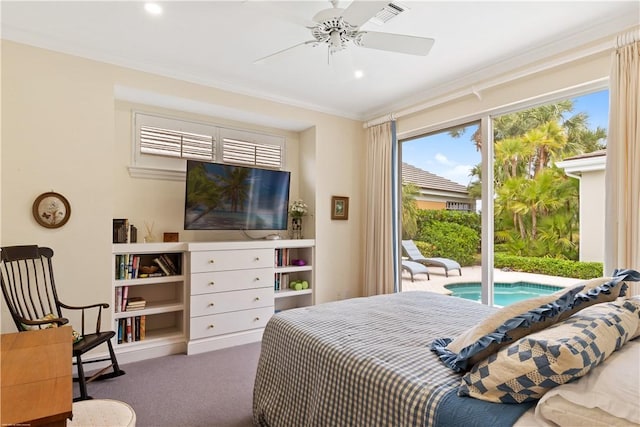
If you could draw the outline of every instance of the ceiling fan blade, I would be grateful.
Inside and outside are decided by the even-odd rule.
[[[369,32],[367,31],[358,33],[358,40],[356,44],[363,47],[407,54],[425,56],[429,53],[434,43],[434,39],[407,35],[396,34],[376,32]]]
[[[368,21],[372,18],[390,2],[386,1],[362,1],[354,0],[344,11],[342,15],[344,21],[354,26],[359,27]]]
[[[319,42],[316,40],[309,40],[311,41],[306,41],[284,49],[278,51],[258,59],[252,62],[255,64],[263,63],[266,60],[281,54],[295,49],[301,46],[312,44],[316,44]]]

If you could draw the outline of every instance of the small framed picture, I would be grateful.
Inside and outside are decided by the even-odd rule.
[[[61,227],[68,222],[71,212],[71,208],[67,199],[59,193],[51,192],[47,192],[38,196],[33,203],[32,210],[33,216],[37,223],[42,226],[48,228],[57,228]]]
[[[332,196],[332,201],[331,205],[332,207],[331,220],[347,220],[349,211],[349,198],[340,196]]]

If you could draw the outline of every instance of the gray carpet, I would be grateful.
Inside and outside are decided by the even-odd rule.
[[[255,376],[260,349],[260,343],[246,345],[189,356],[183,354],[167,356],[123,365],[121,367],[127,374],[113,379],[92,382],[88,386],[88,392],[94,398],[108,398],[126,402],[133,407],[136,413],[138,427],[170,427],[196,426],[245,427],[252,425],[252,395]],[[74,396],[79,395],[76,382],[74,384]]]

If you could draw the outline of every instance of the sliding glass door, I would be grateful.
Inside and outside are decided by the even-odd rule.
[[[529,103],[516,110],[494,112],[474,121],[438,129],[400,141],[401,177],[401,240],[412,240],[424,258],[443,258],[455,261],[463,267],[464,276],[460,277],[457,272],[433,265],[421,270],[404,251],[401,290],[428,290],[455,294],[490,304],[505,305],[502,295],[494,300],[494,290],[502,291],[502,283],[494,289],[494,282],[518,282],[532,276],[512,274],[518,272],[548,276],[544,282],[566,283],[579,275],[567,271],[574,269],[596,277],[604,257],[604,167],[606,156],[606,128],[608,124],[608,91],[600,90],[586,94],[572,94],[536,105]],[[567,265],[561,273],[555,265]]]

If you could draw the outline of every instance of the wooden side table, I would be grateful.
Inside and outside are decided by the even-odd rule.
[[[8,334],[2,334],[0,345],[1,355],[0,359],[1,373],[0,424],[5,425],[58,426],[66,426],[66,420],[72,418],[72,327],[63,327]]]

